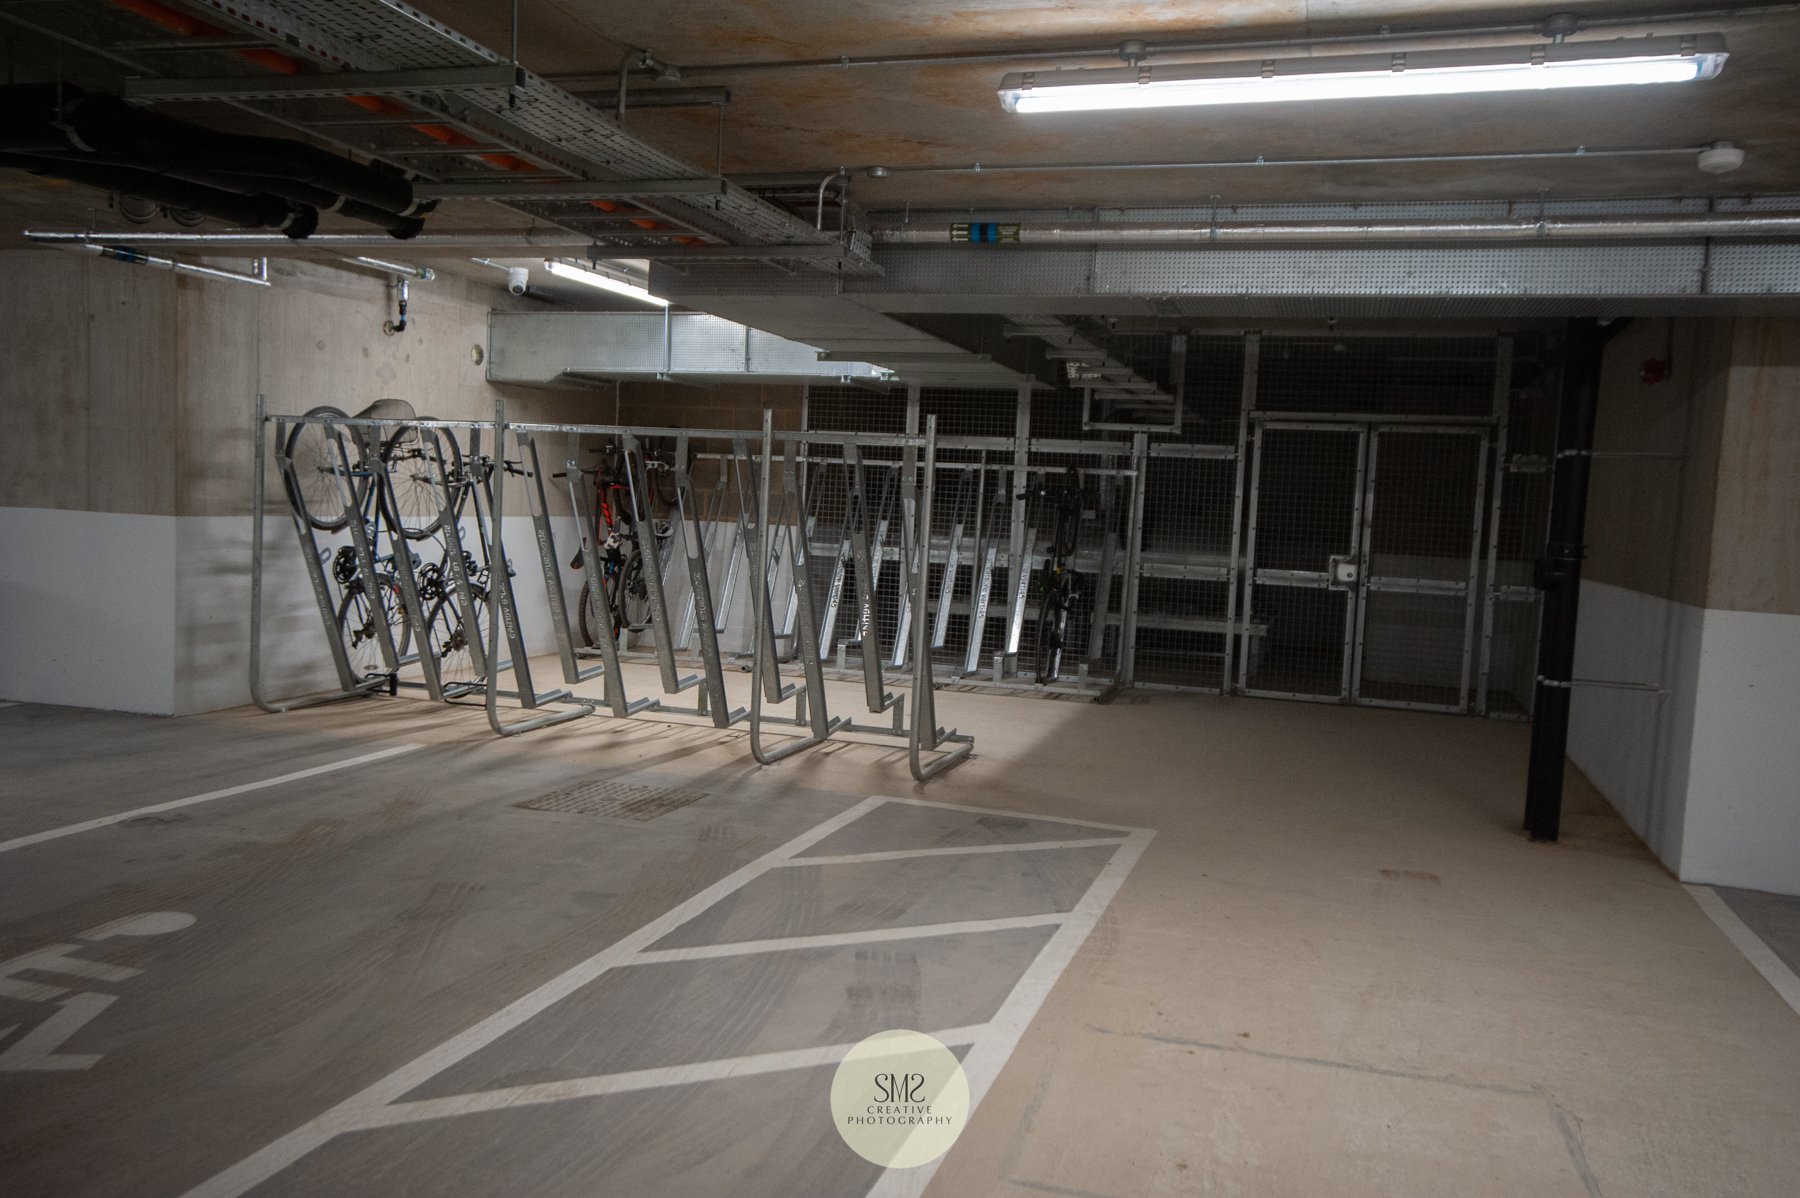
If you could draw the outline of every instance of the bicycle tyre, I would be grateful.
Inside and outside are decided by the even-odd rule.
[[[434,449],[439,442],[434,430],[417,428],[409,425],[398,428],[382,446],[381,459],[386,479],[382,491],[383,514],[406,539],[421,540],[434,536],[442,525],[444,492],[433,457]]]
[[[594,594],[594,586],[585,580],[581,584],[581,643],[591,649],[599,649],[599,637],[594,636],[594,628],[598,628],[600,612],[605,612],[617,636],[617,621],[612,621],[612,607],[608,603],[603,582],[598,595]]]
[[[371,605],[365,587],[353,581],[345,590],[337,612],[336,622],[339,635],[345,639],[345,646],[353,671],[357,677],[389,673],[382,657]],[[397,580],[391,575],[382,575],[378,584],[381,605],[388,622],[397,657],[405,657],[410,646],[411,628],[406,618]]]
[[[647,585],[644,579],[644,560],[634,540],[631,544],[615,579],[613,613],[615,629],[621,628],[634,632],[642,630],[650,625],[652,617]]]
[[[1036,679],[1038,685],[1046,685],[1056,680],[1060,673],[1060,654],[1066,646],[1067,625],[1074,598],[1073,579],[1066,572],[1047,585],[1044,600],[1040,607],[1036,647],[1037,666]]]
[[[340,461],[355,462],[340,430],[313,423],[300,423],[293,427],[283,448],[291,468],[282,477],[290,503],[315,529],[332,533],[347,526],[351,509],[345,505],[340,480],[343,472]],[[353,474],[349,479],[355,508],[361,508],[367,481]],[[317,406],[306,413],[306,417],[347,417],[342,410],[329,406]]]
[[[486,674],[476,670],[470,646],[471,640],[480,640],[484,655],[487,648],[485,639],[489,614],[488,596],[483,588],[471,586],[476,625],[472,638],[468,632],[462,606],[454,592],[438,600],[426,622],[431,634],[431,651],[437,664],[440,684],[445,687],[485,683]]]

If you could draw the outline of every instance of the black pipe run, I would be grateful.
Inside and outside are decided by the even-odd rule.
[[[1604,346],[1619,326],[1608,328],[1591,319],[1569,321],[1562,361],[1557,444],[1546,551],[1538,564],[1536,584],[1543,596],[1524,826],[1532,841],[1551,842],[1559,837],[1577,620],[1591,459]]]
[[[273,228],[293,238],[304,238],[317,228],[317,209],[271,195],[248,195],[210,187],[169,176],[93,162],[57,160],[0,152],[0,165],[121,194],[140,197],[172,209],[192,211],[246,229]]]

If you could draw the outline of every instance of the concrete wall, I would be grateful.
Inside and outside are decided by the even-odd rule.
[[[390,338],[381,329],[390,314],[384,281],[359,271],[275,260],[270,288],[188,278],[55,251],[0,252],[0,327],[8,341],[0,390],[10,434],[0,440],[0,620],[0,697],[161,713],[196,711],[246,702],[253,403],[262,392],[271,411],[299,412],[324,403],[353,413],[382,397],[406,398],[422,413],[445,418],[492,418],[495,396],[504,396],[514,419],[601,420],[611,416],[611,391],[548,392],[493,388],[470,352],[485,343],[489,308],[513,303],[503,292],[449,277],[413,285],[409,329]],[[266,487],[269,688],[276,694],[325,684],[324,640],[273,471]],[[536,648],[546,643],[540,619],[532,625]],[[512,511],[526,510],[515,486]]]
[[[1595,461],[1576,677],[1660,683],[1665,694],[1584,687],[1574,697],[1569,755],[1673,870],[1688,880],[1800,894],[1800,738],[1793,734],[1800,708],[1800,321],[1746,320],[1678,323],[1674,331],[1675,377],[1654,385],[1638,381],[1639,363],[1669,351],[1669,325],[1640,321],[1608,347],[1596,444],[1604,452],[1683,454],[1682,459],[1602,458]]]

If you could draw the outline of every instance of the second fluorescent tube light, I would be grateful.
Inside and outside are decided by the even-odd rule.
[[[1488,49],[1309,58],[1185,66],[1009,73],[1002,81],[999,95],[1007,111],[1033,113],[1520,91],[1691,81],[1716,77],[1728,56],[1722,36],[1643,38],[1599,43],[1561,43]]]
[[[642,302],[667,308],[670,302],[652,294],[642,286],[597,271],[556,260],[546,260],[546,269],[554,276],[604,290]]]

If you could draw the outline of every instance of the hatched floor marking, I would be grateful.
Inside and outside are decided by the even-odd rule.
[[[1796,1014],[1800,1014],[1800,978],[1737,914],[1712,887],[1687,883],[1686,888],[1700,907]]]
[[[1094,926],[1155,834],[1153,830],[907,798],[870,796],[737,870],[647,924],[187,1192],[184,1198],[237,1198],[342,1134],[523,1105],[536,1105],[835,1064],[854,1046],[841,1044],[628,1071],[410,1101],[403,1097],[613,969],[634,965],[946,935],[976,934],[1021,927],[1054,926],[1055,930],[987,1023],[931,1032],[948,1046],[969,1048],[963,1064],[969,1082],[971,1115],[995,1080],[1048,993]],[[1113,853],[1071,911],[655,950],[649,946],[771,870],[801,866],[844,865],[925,855],[964,855],[1110,846]],[[1117,834],[1089,840],[870,852],[806,858],[799,854],[889,803],[1096,828]],[[913,1168],[885,1170],[869,1193],[871,1198],[909,1198],[920,1193],[935,1172],[938,1161]]]

